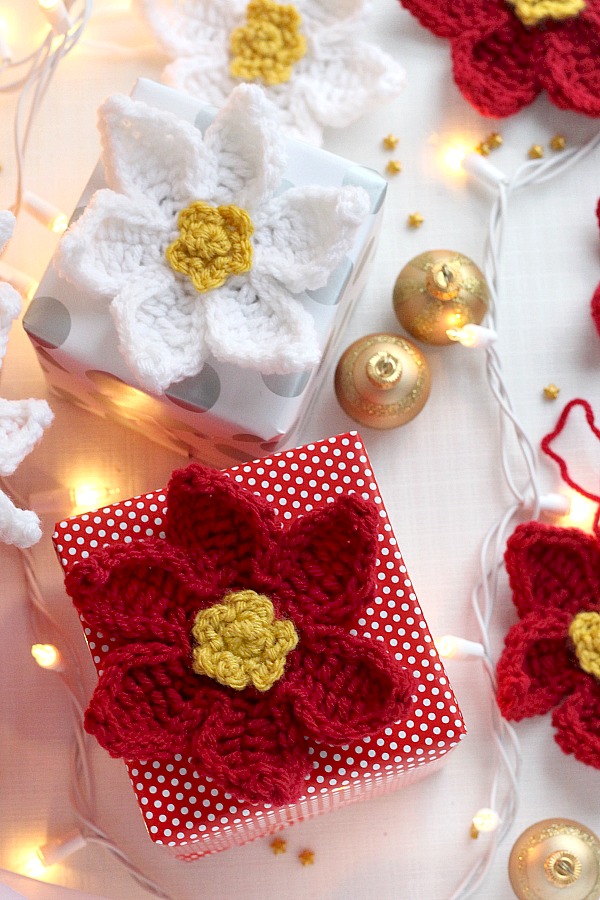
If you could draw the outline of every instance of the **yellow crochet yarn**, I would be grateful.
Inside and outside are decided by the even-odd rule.
[[[225,595],[222,602],[199,612],[196,616],[192,634],[197,644],[193,651],[193,668],[196,673],[209,676],[220,683],[239,691],[251,684],[261,692],[268,690],[283,674],[287,655],[298,644],[298,637],[292,621],[275,619],[273,604],[267,596],[258,594],[252,590],[242,590]]]
[[[600,613],[591,611],[578,613],[573,620],[569,628],[569,635],[575,647],[575,651],[581,668],[586,672],[600,679]]]
[[[233,77],[249,81],[259,80],[268,85],[274,85],[289,81],[294,66],[306,53],[306,40],[300,32],[301,17],[293,5],[281,5],[271,0],[251,0],[246,11],[247,18],[246,24],[234,30],[230,36],[230,49],[232,57],[230,65],[230,72]]]
[[[585,0],[506,0],[515,7],[515,13],[525,26],[535,26],[546,19],[561,20],[575,16],[585,8]]]
[[[253,249],[250,239],[255,229],[247,212],[234,205],[214,207],[202,201],[196,201],[179,213],[178,224],[180,235],[166,250],[167,260],[173,269],[188,276],[198,292],[202,293],[222,286],[231,275],[243,274],[251,269]]]

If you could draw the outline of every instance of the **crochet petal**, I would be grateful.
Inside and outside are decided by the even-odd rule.
[[[56,264],[62,275],[86,289],[112,298],[136,273],[142,272],[149,265],[161,265],[172,227],[170,219],[154,202],[142,197],[131,198],[104,188],[96,192],[82,215],[68,230],[59,243]]]
[[[282,374],[304,370],[316,364],[321,354],[313,318],[297,299],[286,291],[274,279],[252,272],[251,281],[234,286],[234,278],[222,288],[208,294],[205,299],[207,344],[216,359],[259,371],[264,374]]]
[[[198,729],[208,713],[213,689],[190,669],[180,647],[166,646],[159,643],[133,644],[109,652],[105,658],[104,667],[84,718],[84,726],[112,756],[127,759],[165,759],[177,753],[186,753],[193,733]]]
[[[457,86],[469,102],[483,115],[494,117],[504,117],[514,114],[534,100],[541,88],[532,57],[537,36],[536,30],[528,31],[522,26],[507,5],[503,4],[505,8],[497,12],[497,18],[492,26],[487,22],[459,35],[452,41],[452,56],[454,76]]]
[[[414,680],[410,672],[397,662],[381,642],[316,626],[303,631],[297,652],[289,657],[289,668],[285,674],[281,689],[292,702],[295,715],[309,734],[324,742],[341,743],[370,734],[406,716],[412,706]]]
[[[600,685],[590,677],[580,683],[572,695],[552,714],[552,723],[556,730],[555,739],[565,754],[572,754],[581,762],[600,769]]]
[[[313,23],[328,26],[364,18],[367,10],[367,5],[364,0],[304,0],[299,7],[303,20],[308,24]]]
[[[549,28],[540,44],[539,78],[550,99],[556,106],[594,117],[600,117],[600,8],[594,9],[591,3],[582,14]]]
[[[600,283],[599,283],[593,295],[591,303],[591,312],[594,323],[597,331],[600,336]]]
[[[221,44],[221,55],[227,45],[229,34],[241,16],[248,0],[230,0],[225,4],[220,0],[204,0],[200,2],[173,3],[165,0],[137,0],[138,7],[149,23],[161,45],[174,56],[185,56],[202,53],[207,46]]]
[[[375,505],[353,494],[339,496],[336,500],[313,513],[295,520],[283,534],[280,544],[280,555],[275,561],[276,570],[282,582],[281,596],[285,598],[286,611],[296,620],[325,625],[342,625],[347,623],[363,610],[375,591],[375,563],[377,552],[378,513]]]
[[[5,246],[12,235],[15,227],[16,221],[15,216],[8,210],[0,210],[0,252],[3,252]]]
[[[7,347],[10,331],[13,323],[20,313],[22,305],[22,300],[20,295],[11,285],[0,282],[0,367],[3,361]]]
[[[180,647],[184,655],[189,652],[191,628],[197,611],[214,601],[215,575],[207,560],[197,553],[192,564],[187,554],[163,540],[146,539],[138,544],[124,544],[108,545],[73,567],[65,577],[66,590],[86,624],[118,642],[147,640]]]
[[[128,281],[115,297],[111,305],[111,310],[119,338],[121,352],[142,386],[151,391],[161,394],[171,384],[199,372],[207,354],[205,338],[205,299],[181,278],[176,277],[165,264],[147,267]]]
[[[41,438],[45,429],[50,425],[53,419],[53,415],[46,401],[35,399],[21,400],[23,401],[0,399],[0,476],[10,475],[14,472],[25,457],[30,453]]]
[[[241,84],[233,90],[225,104],[206,131],[205,144],[218,173],[218,181],[215,189],[214,200],[221,204],[234,203],[252,213],[256,206],[275,191],[281,180],[286,163],[285,143],[275,105],[269,102],[263,90],[255,85]]]
[[[204,146],[201,132],[189,123],[172,114],[122,95],[114,95],[106,100],[99,109],[98,126],[101,138],[106,179],[109,187],[133,197],[144,197],[174,213],[199,197],[210,197],[214,186],[215,173],[211,159]]]
[[[529,613],[518,623],[511,627],[505,638],[505,646],[497,666],[497,701],[504,718],[516,720],[531,716],[545,714],[551,709],[583,679],[588,677],[570,660],[568,630],[573,616],[565,611],[549,609],[545,612],[537,611]]]
[[[438,37],[447,38],[454,38],[471,31],[475,28],[480,34],[493,29],[496,23],[504,20],[505,0],[486,0],[485,4],[481,3],[474,4],[469,0],[440,0],[434,4],[429,0],[400,0],[402,6],[415,16],[422,26],[429,30]]]
[[[29,548],[38,542],[42,535],[40,521],[35,512],[17,508],[4,492],[0,491],[0,542],[15,546],[22,549]]]
[[[246,693],[240,693],[233,696],[223,694],[213,703],[209,716],[193,742],[193,753],[196,764],[212,777],[218,787],[233,794],[238,799],[253,803],[271,803],[277,806],[297,800],[304,793],[305,779],[311,769],[307,746],[293,718],[289,704],[275,703],[277,695],[272,691],[264,697],[253,697]]]
[[[576,529],[560,528],[535,522],[529,522],[517,527],[507,543],[505,562],[513,594],[513,601],[521,617],[536,610],[545,615],[549,609],[566,610],[573,616],[579,611],[597,609],[600,589],[600,549],[594,537]]]
[[[201,97],[206,104],[218,108],[222,107],[225,101],[238,82],[234,81],[230,76],[226,50],[218,43],[209,48],[194,51],[193,55],[180,57],[166,67],[161,76],[165,83],[175,88],[196,97]]]
[[[262,559],[272,546],[272,537],[277,528],[274,511],[263,500],[244,489],[228,476],[193,463],[186,468],[174,472],[169,483],[165,527],[167,539],[170,543],[196,553],[200,552],[214,565],[219,581],[230,589],[247,588],[255,567],[260,569]]]
[[[326,284],[331,273],[340,263],[353,244],[358,230],[369,214],[370,203],[367,193],[360,187],[325,188],[315,187],[292,188],[270,201],[256,220],[254,272],[274,277],[293,293],[320,288]]]

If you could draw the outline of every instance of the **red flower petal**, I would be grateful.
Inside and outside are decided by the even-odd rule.
[[[191,569],[187,554],[163,541],[144,541],[138,545],[128,544],[109,545],[75,566],[65,577],[66,589],[79,613],[83,616],[87,624],[121,643],[127,640],[156,640],[165,643],[175,643],[187,638],[191,620],[198,610],[214,600],[214,572],[205,564],[201,571]]]
[[[600,768],[600,686],[591,676],[581,682],[569,698],[553,713],[552,724],[556,729],[555,740],[565,753],[574,755],[579,761],[596,768]]]
[[[528,614],[518,623],[511,627],[505,638],[505,648],[497,664],[497,701],[504,718],[516,720],[531,716],[545,714],[576,687],[578,683],[588,677],[571,659],[568,630],[573,617],[569,612],[549,609],[544,613],[536,611]]]
[[[513,593],[513,600],[521,617],[535,609],[545,615],[549,609],[563,609],[574,615],[579,611],[600,609],[600,547],[594,537],[576,529],[560,528],[536,522],[529,522],[517,527],[508,541],[505,557],[506,568]]]
[[[246,587],[256,559],[260,565],[260,558],[270,546],[277,527],[275,513],[268,504],[239,485],[231,477],[195,464],[174,473],[169,484],[165,530],[168,542],[192,551],[199,551],[214,564],[222,585],[233,588],[237,586]]]
[[[452,43],[452,54],[454,77],[457,85],[468,101],[483,115],[494,117],[505,117],[515,113],[532,102],[541,90],[536,70],[532,63],[532,53],[537,37],[535,31],[527,31],[505,3],[503,8],[497,11],[493,25],[486,21],[457,36]]]
[[[483,4],[469,0],[443,0],[433,3],[429,0],[400,0],[403,6],[418,19],[421,24],[436,35],[445,38],[452,38],[471,30],[475,29],[479,31],[488,30],[500,19],[499,13],[504,11],[504,0],[488,0]]]
[[[366,502],[355,494],[342,496],[319,510],[296,520],[281,537],[280,554],[274,562],[282,584],[279,592],[286,610],[296,621],[305,618],[311,623],[340,625],[350,620],[364,607],[375,589],[375,565],[378,541],[377,537],[378,513],[374,504]]]
[[[154,643],[128,645],[107,654],[105,665],[85,715],[85,727],[113,757],[129,759],[160,759],[187,752],[192,733],[197,730],[206,716],[213,688],[192,672],[187,664],[186,649]]]
[[[595,324],[596,330],[600,336],[600,283],[599,283],[593,295],[591,302],[591,312],[593,320]]]
[[[303,633],[297,652],[289,659],[290,665],[280,689],[292,701],[295,715],[309,733],[323,742],[341,743],[370,734],[406,716],[412,706],[413,676],[396,661],[380,642],[324,628],[318,627]]]
[[[600,117],[600,11],[588,4],[587,8],[579,15],[565,21],[549,25],[536,51],[537,60],[536,64],[541,85],[545,88],[552,102],[561,109],[567,109],[595,117]]]
[[[288,703],[277,704],[277,694],[272,690],[265,696],[254,696],[248,691],[232,696],[224,691],[213,704],[209,716],[192,743],[195,763],[224,790],[232,793],[237,799],[255,803],[267,802],[277,805],[293,802],[303,794],[305,786],[305,776],[312,770],[305,743],[293,719]]]

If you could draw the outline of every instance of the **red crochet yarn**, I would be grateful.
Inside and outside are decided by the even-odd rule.
[[[450,39],[454,80],[465,98],[483,115],[497,117],[512,115],[531,103],[543,89],[553,104],[562,109],[569,109],[594,117],[600,116],[600,0],[587,0],[585,8],[576,16],[559,21],[547,18],[536,26],[526,27],[517,16],[512,5],[506,0],[399,0],[404,7],[437,36]]]
[[[569,636],[569,625],[579,612],[600,612],[600,545],[594,537],[576,529],[565,529],[534,522],[518,526],[508,542],[505,560],[515,603],[520,621],[509,629],[497,668],[497,700],[504,717],[516,720],[546,713],[553,709],[552,722],[556,730],[555,739],[564,752],[593,767],[600,768],[600,682],[580,667]]]
[[[378,510],[355,494],[344,495],[284,527],[270,506],[224,474],[193,465],[174,473],[168,489],[165,540],[150,538],[135,544],[110,545],[74,566],[66,578],[67,590],[88,625],[101,631],[111,646],[85,717],[85,727],[113,756],[128,759],[165,759],[179,753],[187,756],[222,788],[241,800],[281,804],[298,800],[312,767],[307,737],[339,745],[375,732],[405,716],[412,705],[413,679],[381,643],[348,632],[358,615],[374,595]],[[270,597],[277,617],[292,620],[300,641],[288,655],[283,676],[263,693],[250,686],[239,692],[192,670],[192,628],[197,612],[221,602],[226,593],[248,589]]]
[[[600,336],[600,281],[591,300],[591,313],[598,333]],[[599,199],[596,211],[597,218],[600,226],[600,199]]]

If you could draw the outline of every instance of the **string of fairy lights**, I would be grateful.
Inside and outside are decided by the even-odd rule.
[[[471,176],[485,183],[495,194],[489,218],[483,270],[490,288],[491,302],[485,326],[467,326],[455,339],[468,346],[479,347],[485,353],[487,382],[500,415],[502,477],[514,500],[486,533],[480,549],[480,577],[472,592],[472,605],[479,632],[478,642],[450,635],[435,640],[440,654],[447,659],[470,660],[482,664],[489,691],[491,732],[496,750],[487,805],[474,814],[471,826],[473,836],[490,831],[482,853],[448,899],[459,900],[473,896],[485,878],[498,847],[510,831],[518,806],[521,753],[515,731],[502,717],[495,701],[495,673],[489,634],[494,610],[502,586],[500,577],[506,540],[518,520],[538,518],[543,513],[564,516],[569,510],[569,499],[560,494],[540,494],[536,451],[518,419],[503,376],[501,360],[496,347],[497,312],[501,299],[501,252],[511,199],[516,193],[558,177],[600,147],[600,133],[583,145],[546,160],[530,160],[509,177],[482,156],[453,149],[455,163]],[[170,895],[144,874],[95,822],[94,784],[90,765],[90,739],[82,728],[84,703],[77,651],[44,602],[36,574],[34,553],[27,549],[20,552],[25,576],[32,634],[52,638],[55,643],[34,643],[31,653],[41,667],[58,675],[66,689],[72,711],[71,802],[78,829],[37,848],[36,859],[43,868],[56,864],[87,843],[98,843],[122,863],[137,883],[154,896],[168,899]],[[8,36],[0,23],[0,92],[17,94],[13,128],[15,168],[14,214],[26,211],[56,234],[64,232],[68,219],[60,209],[25,189],[26,156],[34,122],[61,61],[79,44],[92,14],[93,0],[36,0],[49,28],[36,49],[21,58],[14,59]],[[0,279],[9,282],[26,297],[31,297],[37,285],[31,278],[0,260]],[[89,41],[90,48],[118,53],[124,48]],[[3,490],[19,505],[24,505],[12,488],[0,479]],[[87,497],[90,507],[104,503],[102,496]]]

